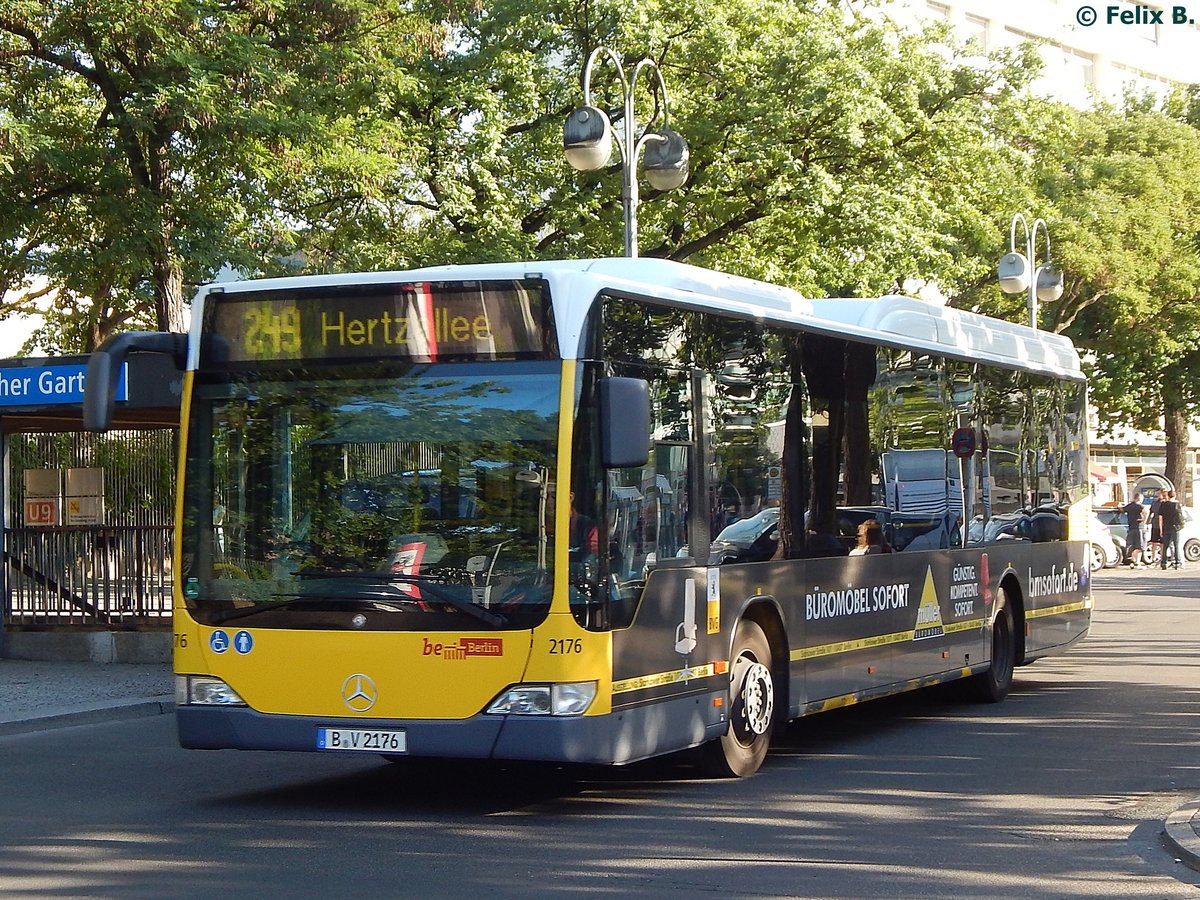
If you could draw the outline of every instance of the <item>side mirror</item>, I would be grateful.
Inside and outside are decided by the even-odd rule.
[[[186,367],[187,335],[167,332],[127,332],[112,336],[90,355],[85,378],[82,411],[85,430],[96,432],[107,431],[111,425],[115,404],[120,372],[128,353],[136,351],[162,353],[173,357],[177,368],[181,371]]]
[[[604,377],[599,380],[601,463],[607,468],[641,467],[649,463],[650,429],[650,404],[648,383],[641,379],[618,377]]]

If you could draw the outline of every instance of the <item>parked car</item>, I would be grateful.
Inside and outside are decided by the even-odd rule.
[[[734,562],[755,562],[769,559],[775,554],[778,544],[779,509],[774,507],[765,509],[752,516],[729,524],[717,536],[711,545],[709,565],[717,565]]]
[[[1093,507],[1093,516],[1108,527],[1113,537],[1120,542],[1121,548],[1127,552],[1127,518],[1122,507]]]
[[[1092,547],[1091,558],[1091,571],[1095,572],[1103,568],[1115,567],[1124,560],[1124,544],[1118,544],[1113,533],[1108,525],[1094,512],[1090,524],[1090,539]]]
[[[971,524],[969,530],[969,541],[973,544],[988,544],[1014,540],[1038,541],[1059,540],[1066,538],[1066,519],[1060,511],[1046,507],[1030,511],[1026,510],[994,515],[985,522],[978,516]],[[1122,561],[1124,552],[1123,545],[1115,539],[1113,534],[1099,516],[1093,515],[1090,524],[1090,536],[1091,550],[1089,566],[1092,572],[1118,565]]]
[[[1181,536],[1181,543],[1185,560],[1192,562],[1200,561],[1200,510],[1194,507],[1182,507],[1184,524]],[[1094,511],[1095,517],[1109,528],[1113,536],[1124,550],[1127,545],[1127,518],[1121,507],[1095,507]]]
[[[1181,542],[1185,561],[1194,562],[1200,561],[1200,508],[1182,506],[1184,525],[1181,535]]]

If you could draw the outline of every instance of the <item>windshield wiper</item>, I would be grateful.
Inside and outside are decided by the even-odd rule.
[[[491,626],[502,626],[507,624],[507,619],[485,608],[460,597],[445,589],[436,576],[412,574],[367,572],[345,572],[310,570],[295,573],[300,578],[314,578],[374,580],[388,583],[397,582],[419,585],[423,591],[428,591],[432,598],[470,615]]]
[[[211,617],[214,624],[218,624],[237,619],[279,609],[290,607],[302,602],[309,602],[312,598],[300,597],[294,597],[289,599],[267,604],[235,609],[216,614]]]
[[[410,612],[419,607],[419,600],[393,599],[373,595],[369,597],[322,597],[306,596],[296,597],[273,603],[231,610],[216,614],[212,618],[213,624],[219,624],[238,619],[302,604],[337,602],[362,604],[395,612]]]

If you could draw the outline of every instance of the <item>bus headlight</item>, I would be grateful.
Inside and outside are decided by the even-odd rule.
[[[485,710],[489,714],[572,716],[583,715],[595,698],[597,687],[596,682],[577,683],[545,684],[520,684],[510,687],[495,699]]]
[[[175,693],[177,705],[247,705],[243,699],[225,682],[217,678],[206,676],[176,676],[176,688]]]

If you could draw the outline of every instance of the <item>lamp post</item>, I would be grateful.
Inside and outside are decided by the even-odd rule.
[[[652,187],[664,191],[679,187],[686,182],[689,172],[689,149],[683,137],[669,127],[666,85],[659,67],[650,58],[639,61],[628,78],[618,56],[608,48],[598,47],[591,52],[585,65],[583,82],[584,104],[569,115],[564,126],[564,153],[571,166],[580,171],[596,171],[607,165],[614,141],[610,120],[604,111],[591,104],[591,75],[594,64],[602,54],[615,65],[623,96],[623,117],[621,134],[615,137],[623,168],[624,248],[625,257],[638,256],[637,211],[639,200],[637,173],[638,158],[645,150],[644,167],[646,179]],[[657,79],[657,93],[661,101],[661,125],[654,130],[648,124],[640,135],[635,118],[634,97],[639,77],[644,70],[650,70]]]
[[[1013,217],[1010,227],[1010,252],[1001,258],[998,269],[1000,287],[1004,293],[1013,295],[1028,291],[1027,306],[1030,327],[1038,328],[1038,302],[1053,302],[1063,294],[1063,278],[1061,272],[1054,268],[1050,256],[1050,240],[1048,227],[1042,218],[1035,219],[1031,230],[1022,212]],[[1037,242],[1039,227],[1045,239],[1045,263],[1030,271],[1036,262]],[[1025,233],[1025,247],[1028,257],[1017,250],[1016,229],[1019,220]]]

